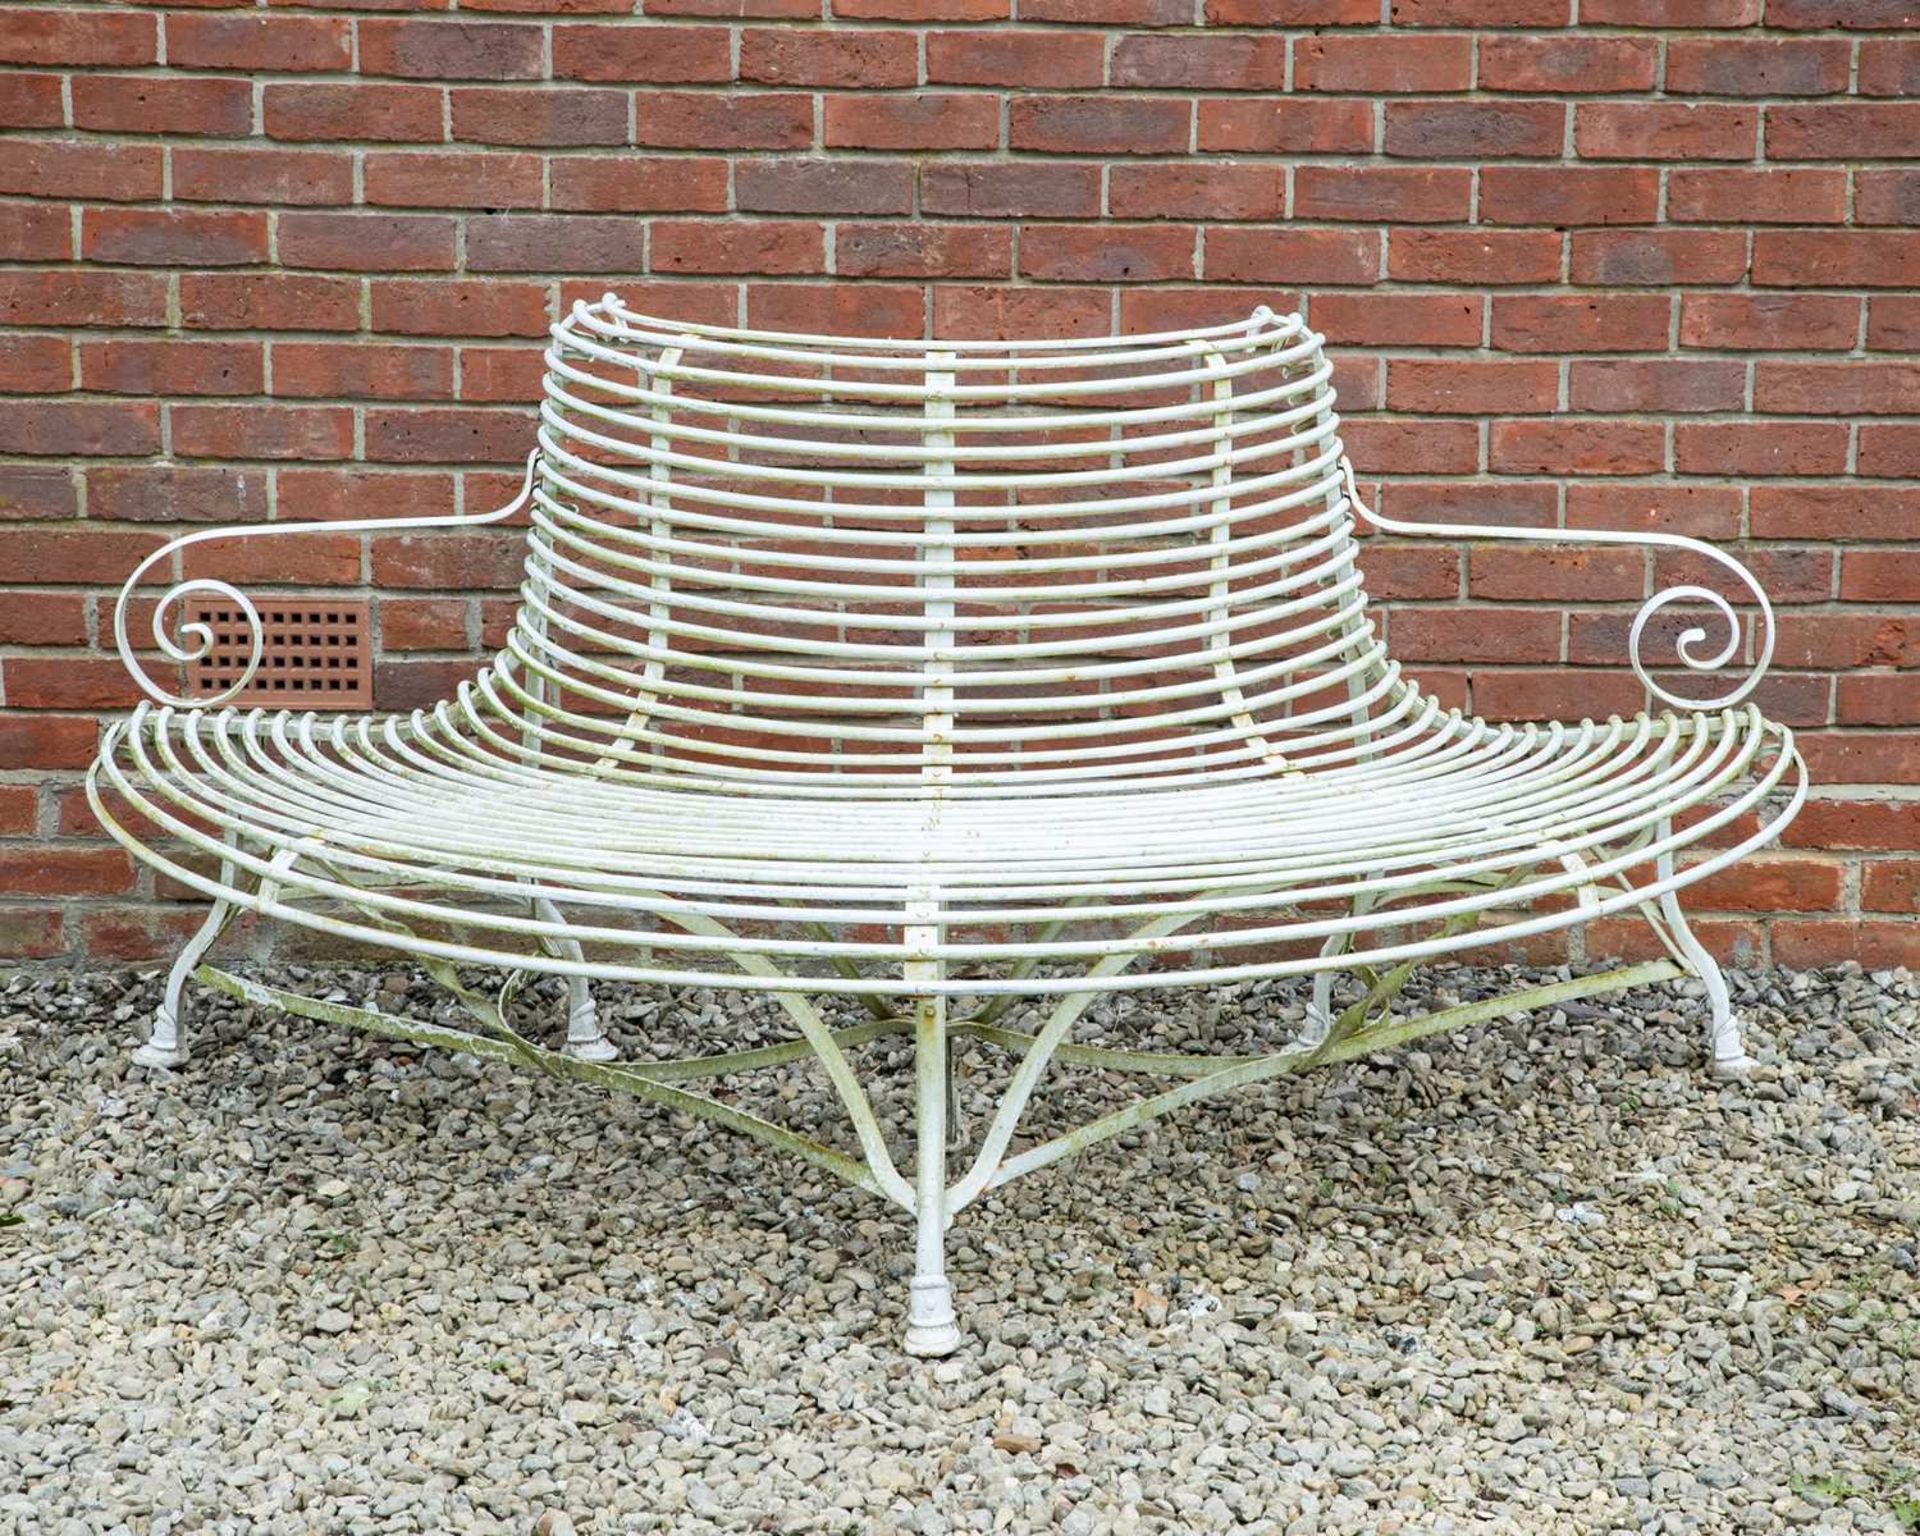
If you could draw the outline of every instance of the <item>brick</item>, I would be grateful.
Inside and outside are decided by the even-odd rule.
[[[1687,904],[1704,910],[1804,912],[1828,912],[1840,904],[1844,870],[1837,860],[1762,854],[1745,858],[1734,866],[1704,878],[1688,889]]]
[[[452,137],[461,142],[529,146],[574,147],[596,145],[622,145],[627,142],[629,93],[620,90],[560,87],[505,89],[455,86],[449,91]],[[644,94],[639,109],[643,121],[649,116]]]
[[[1473,40],[1468,36],[1431,35],[1341,34],[1300,38],[1294,45],[1294,90],[1364,94],[1387,93],[1438,93],[1463,91],[1469,88],[1472,68]]]
[[[88,767],[96,751],[99,723],[90,716],[32,715],[9,711],[0,713],[0,769],[72,769]],[[103,579],[120,581],[131,567],[131,563],[114,576]]]
[[[1343,422],[1346,443],[1355,461],[1366,466],[1367,472],[1395,476],[1423,474],[1464,474],[1476,471],[1479,461],[1479,432],[1475,423],[1427,420],[1403,421],[1354,418]]]
[[[1388,364],[1387,405],[1395,411],[1481,415],[1546,412],[1554,409],[1558,392],[1558,366],[1550,362],[1431,360],[1395,357]]]
[[[81,387],[90,391],[145,395],[234,395],[259,393],[264,383],[263,355],[259,342],[240,342],[145,338],[82,341],[79,348]]]
[[[1480,38],[1478,84],[1485,91],[1560,95],[1580,93],[1627,93],[1651,90],[1658,70],[1658,42],[1650,37],[1562,35],[1539,36],[1488,36]]]
[[[1058,91],[1099,86],[1103,83],[1105,49],[1102,37],[1091,33],[1025,32],[1017,31],[934,31],[927,34],[925,45],[927,78],[930,83],[987,86],[1041,87]]]
[[[1896,859],[1892,860],[1869,860],[1862,863],[1861,906],[1866,911],[1902,913],[1908,915],[1920,914],[1920,859]]]
[[[804,149],[812,145],[814,123],[812,96],[795,92],[727,92],[723,94],[688,92],[643,92],[636,97],[634,141],[638,145],[719,150],[762,149]],[[572,162],[556,162],[556,171]]]
[[[159,199],[164,165],[159,148],[148,145],[105,144],[16,138],[8,140],[8,153],[0,159],[0,193],[94,201],[145,201]]]
[[[78,516],[79,509],[73,476],[65,466],[0,465],[0,521],[73,519]]]
[[[1277,219],[1281,216],[1284,198],[1284,171],[1276,166],[1212,163],[1115,165],[1109,173],[1109,213],[1121,219]]]
[[[1566,489],[1565,523],[1568,528],[1663,532],[1716,541],[1736,539],[1741,533],[1741,492],[1735,487],[1680,483],[1632,485],[1606,484],[1570,484]],[[1632,364],[1601,362],[1576,367],[1621,368]]]
[[[1759,108],[1748,106],[1654,102],[1585,102],[1575,108],[1575,146],[1580,157],[1591,159],[1667,160],[1750,160],[1757,145]]]
[[[1022,21],[1047,21],[1077,23],[1106,23],[1135,26],[1183,26],[1191,24],[1193,11],[1187,0],[1021,0],[1020,13]]]
[[[40,9],[14,8],[0,16],[0,63],[96,67],[150,64],[157,60],[158,18],[150,13],[96,9]]]
[[[351,154],[335,150],[306,150],[243,146],[205,147],[180,145],[171,150],[172,193],[176,200],[227,203],[255,203],[274,206],[339,204],[353,201],[353,162]]]
[[[0,785],[0,837],[22,837],[32,835],[36,827],[38,808],[38,796],[33,787],[25,785]],[[46,599],[49,594],[12,594],[16,597],[34,596]],[[0,613],[0,627],[8,623],[4,613]]]
[[[1920,800],[1811,799],[1783,833],[1782,840],[1788,846],[1818,849],[1908,852],[1920,847]]]
[[[159,535],[84,527],[45,530],[0,525],[0,567],[8,570],[10,584],[37,584],[118,585],[143,560],[164,543]]]
[[[97,962],[133,963],[171,960],[204,921],[204,915],[195,907],[182,912],[127,906],[84,909],[79,915],[80,939],[86,954]]]
[[[1851,45],[1842,39],[1677,38],[1668,42],[1665,88],[1671,94],[1740,97],[1813,96],[1846,92],[1850,69]]]
[[[1379,8],[1368,0],[1205,0],[1204,19],[1207,24],[1217,26],[1310,26],[1369,25],[1379,21]]]
[[[1478,346],[1482,333],[1484,301],[1477,296],[1457,294],[1441,295],[1382,293],[1355,295],[1332,294],[1316,295],[1311,302],[1310,321],[1333,344],[1421,346]]]
[[[179,279],[181,323],[192,329],[231,330],[254,329],[308,331],[358,330],[361,285],[356,279],[266,273],[262,274],[185,274]]]
[[[380,587],[437,590],[464,588],[505,589],[518,585],[524,554],[523,539],[511,531],[456,532],[444,529],[418,534],[378,535],[371,540],[371,566],[373,581]]]
[[[721,273],[817,273],[825,270],[823,229],[818,224],[799,220],[737,220],[716,224],[688,221],[658,221],[652,235],[652,270],[656,272]]]
[[[1830,414],[1840,417],[1893,414],[1920,414],[1920,364],[1862,361],[1830,362],[1760,360],[1754,367],[1754,408],[1765,413]]]
[[[1920,223],[1920,170],[1877,170],[1863,169],[1855,172],[1855,223],[1912,226]]]
[[[1493,301],[1491,345],[1506,351],[1563,353],[1664,350],[1669,329],[1670,301],[1665,295],[1613,294],[1600,293],[1579,295],[1497,295]]]
[[[109,402],[78,400],[23,400],[11,402],[0,416],[0,451],[33,456],[136,456],[157,453],[160,441],[157,410],[151,402]]]
[[[368,271],[451,271],[456,259],[456,226],[452,217],[361,213],[291,212],[280,215],[276,253],[286,267]]]
[[[1022,227],[1018,267],[1023,276],[1045,281],[1143,282],[1195,277],[1195,242],[1192,228],[1182,226],[1102,224],[1096,226],[1032,225]]]
[[[995,218],[1015,218],[1040,215],[1058,218],[1093,218],[1100,211],[1100,169],[1097,165],[1014,161],[975,163],[943,160],[927,162],[920,171],[920,209],[926,215]]]
[[[349,457],[353,447],[352,417],[347,408],[265,406],[256,403],[245,405],[181,405],[171,411],[173,452],[183,458],[241,459],[329,459]]]
[[[1543,669],[1506,671],[1485,667],[1475,669],[1472,678],[1472,710],[1492,721],[1599,719],[1636,713],[1644,706],[1644,692],[1635,678],[1607,673],[1572,678],[1563,666]],[[1596,923],[1588,927],[1590,948],[1598,941],[1595,936]]]
[[[740,35],[740,79],[769,84],[872,90],[913,86],[918,83],[918,40],[910,31],[857,30],[809,31],[793,29],[745,28]],[[725,57],[726,39],[722,33],[716,37]]]
[[[616,158],[570,157],[553,161],[550,172],[552,206],[556,209],[632,212],[686,211],[724,212],[728,203],[728,171],[725,160],[659,156],[623,156]]]
[[[373,508],[384,509],[385,515],[432,516],[450,515],[455,510],[453,478],[447,474],[373,469],[361,464],[317,468],[289,467],[275,469],[279,516],[292,520],[320,520],[370,516]],[[490,507],[497,502],[483,496],[470,499],[469,506]]]
[[[369,416],[365,428],[367,461],[377,463],[492,464],[510,462],[526,449],[527,423],[522,412],[461,407],[435,407],[422,409],[390,410]]]
[[[1920,733],[1888,729],[1876,731],[1833,734],[1798,733],[1797,742],[1808,764],[1813,783],[1827,785],[1881,785],[1920,782]]]
[[[228,137],[248,135],[252,128],[252,92],[248,81],[236,79],[155,77],[135,75],[87,74],[74,77],[72,84],[73,120],[76,127],[93,131],[143,134],[154,133]]]
[[[1494,471],[1508,473],[1566,475],[1636,475],[1657,473],[1664,465],[1665,431],[1658,423],[1559,419],[1528,421],[1494,421],[1490,429],[1488,463]]]
[[[98,325],[157,326],[165,324],[166,280],[153,274],[79,271],[0,271],[0,323],[16,326],[91,326]]]
[[[1756,484],[1751,493],[1752,532],[1755,538],[1807,538],[1833,541],[1856,540],[1894,541],[1920,539],[1920,489],[1852,483],[1827,486],[1770,487]]]
[[[1879,604],[1920,603],[1920,554],[1908,549],[1874,550],[1849,549],[1842,554],[1840,593],[1842,601]]]
[[[0,848],[0,888],[16,896],[77,896],[122,894],[133,888],[133,864],[120,848],[69,847],[40,843],[23,848]],[[10,684],[17,671],[27,670],[18,657],[7,664]],[[39,666],[33,668],[37,679]]]
[[[1565,130],[1566,108],[1560,103],[1479,101],[1389,101],[1384,108],[1384,148],[1387,155],[1417,158],[1467,159],[1513,157],[1560,157]]]
[[[271,138],[292,141],[411,141],[436,142],[442,139],[442,91],[434,86],[381,83],[266,83],[262,89],[264,131]]]
[[[1192,109],[1187,101],[1142,98],[1046,96],[1017,98],[1010,103],[1008,144],[1011,149],[1064,154],[1184,154],[1189,144]]]
[[[1911,158],[1920,153],[1920,101],[1886,102],[1855,101],[1845,102],[1771,105],[1766,108],[1765,153],[1769,160],[1851,160],[1859,157],[1862,145],[1873,145],[1883,158]]]
[[[866,284],[858,286],[837,283],[828,285],[784,284],[752,289],[749,293],[747,315],[749,325],[778,330],[796,330],[817,334],[920,336],[924,329],[924,300],[919,288]]]
[[[1676,168],[1669,173],[1667,214],[1675,222],[1754,224],[1840,223],[1846,219],[1846,173],[1836,170],[1771,168],[1756,170],[1714,167],[1710,168]]]
[[[1920,298],[1909,295],[1874,295],[1869,302],[1867,337],[1867,347],[1877,350],[1912,350],[1920,346]]]
[[[488,209],[538,208],[543,200],[543,168],[540,156],[468,150],[372,151],[363,157],[364,202],[376,206],[466,209],[472,205],[476,188],[483,188]],[[554,166],[556,179],[564,168],[580,162],[565,159]]]
[[[281,535],[273,539],[215,540],[182,551],[182,571],[188,578],[218,577],[236,582],[286,581],[289,570],[298,572],[300,583],[315,586],[343,586],[362,582],[360,536],[329,531]]]
[[[429,400],[450,398],[453,392],[453,353],[449,347],[352,342],[278,342],[272,348],[273,394],[293,398],[339,398],[345,400]]]
[[[1468,589],[1472,596],[1500,601],[1550,602],[1638,599],[1645,592],[1645,558],[1639,550],[1618,548],[1532,547],[1473,545],[1467,551]]]
[[[1122,331],[1155,332],[1201,328],[1245,321],[1256,301],[1282,312],[1298,310],[1298,295],[1266,288],[1248,291],[1215,284],[1127,288],[1118,291],[1119,325]],[[1091,328],[1094,334],[1106,335],[1112,326],[1104,319]],[[1102,290],[1070,290],[1077,295],[1099,294]]]
[[[370,295],[372,328],[377,331],[429,336],[545,336],[549,322],[546,290],[539,284],[476,280],[390,280],[373,283]]]
[[[1684,422],[1675,426],[1675,465],[1682,474],[1744,475],[1812,475],[1837,473],[1846,466],[1847,426],[1838,422]]]
[[[8,74],[9,89],[0,99],[0,126],[12,128],[61,128],[64,124],[63,77],[53,73],[33,74],[15,70]]]
[[[1448,223],[1465,222],[1471,197],[1472,172],[1465,168],[1374,166],[1338,167],[1302,165],[1295,172],[1293,213],[1296,218],[1364,222]]]
[[[1196,145],[1200,150],[1233,153],[1369,153],[1374,145],[1374,122],[1371,104],[1358,100],[1254,99],[1201,99],[1197,105]]]
[[[617,215],[601,216],[562,214],[504,214],[468,218],[466,234],[466,266],[469,273],[577,271],[598,274],[640,270],[644,263],[645,231],[643,222]]]
[[[1680,339],[1682,346],[1737,350],[1845,350],[1853,347],[1859,332],[1860,300],[1844,296],[1724,293],[1683,295],[1681,302]]]
[[[1371,231],[1282,229],[1210,229],[1205,233],[1204,276],[1210,282],[1271,284],[1277,281],[1307,285],[1361,285],[1376,282],[1379,269],[1378,235]]]
[[[1757,286],[1874,287],[1910,287],[1920,282],[1920,232],[1884,230],[1808,231],[1762,230],[1754,236],[1752,282]]]
[[[1404,661],[1539,663],[1559,661],[1561,648],[1561,616],[1556,610],[1502,610],[1483,605],[1469,609],[1396,608],[1391,614],[1389,642],[1395,658]]]
[[[743,212],[854,215],[901,215],[911,210],[913,170],[907,162],[820,158],[739,161],[735,168],[735,205]]]
[[[1570,272],[1573,283],[1594,286],[1666,286],[1738,283],[1747,273],[1747,236],[1740,230],[1655,230],[1599,229],[1577,231],[1571,238]]]
[[[73,370],[69,344],[64,337],[49,335],[0,335],[0,394],[38,394],[63,392],[73,386]]]
[[[1905,0],[1770,0],[1767,15],[1768,25],[1782,28],[1827,29],[1837,27],[1862,30],[1913,27],[1915,21],[1910,4]]]
[[[920,22],[937,21],[984,21],[1009,19],[1012,0],[833,0],[833,15],[854,18]],[[802,0],[804,7],[800,14],[809,16],[815,14],[809,0]]]
[[[1487,27],[1564,26],[1571,21],[1571,6],[1563,0],[1398,0],[1391,10],[1393,25],[1404,27],[1473,26]]]
[[[1920,40],[1912,39],[1866,41],[1860,44],[1857,88],[1860,95],[1870,97],[1909,97],[1920,93]]]
[[[344,71],[350,67],[352,53],[351,24],[347,19],[258,13],[198,14],[173,12],[167,19],[167,62],[174,68],[269,72]]]
[[[810,0],[654,0],[645,7],[647,15],[679,15],[755,19],[818,19],[821,9]],[[635,7],[623,2],[604,4],[597,8],[627,13]]]
[[[1119,88],[1211,90],[1280,90],[1285,82],[1285,39],[1254,34],[1188,34],[1168,35],[1136,34],[1119,38],[1113,44],[1109,65],[1109,84]]]
[[[81,248],[84,259],[130,265],[199,267],[255,264],[267,260],[267,216],[262,212],[124,209],[86,209],[81,225]]]
[[[1482,222],[1497,224],[1597,225],[1653,223],[1659,195],[1659,172],[1649,167],[1488,166],[1480,175],[1479,215]]]
[[[534,24],[454,21],[431,19],[362,17],[358,23],[360,70],[369,75],[437,80],[448,79],[513,80],[539,79],[544,73],[542,29]],[[556,72],[559,64],[559,42],[556,36]]]
[[[1859,429],[1858,472],[1863,475],[1902,478],[1920,477],[1920,431],[1911,425],[1866,424]]]
[[[1824,671],[1852,671],[1873,667],[1896,667],[1910,669],[1920,665],[1920,624],[1889,616],[1832,613],[1817,611],[1810,613],[1781,613],[1778,618],[1778,643],[1775,663],[1783,667]]]
[[[113,465],[90,466],[85,474],[89,516],[101,522],[179,522],[231,524],[263,521],[266,515],[266,473],[246,467],[177,465]]]
[[[459,349],[460,386],[459,397],[467,402],[504,402],[535,403],[542,397],[544,359],[538,351],[529,348],[509,347],[463,347]]]
[[[467,627],[470,604],[465,598],[438,599],[412,594],[408,598],[383,600],[378,605],[378,625],[381,647],[384,652],[407,651],[462,650],[467,648]]]
[[[1009,277],[1012,270],[1012,232],[1001,226],[934,224],[918,221],[910,223],[860,223],[841,227],[836,234],[836,273],[846,277],[878,278]]]
[[[623,84],[650,83],[717,83],[732,79],[729,38],[724,29],[706,27],[585,23],[562,23],[552,28],[552,71],[555,78]],[[764,78],[746,73],[743,56],[743,78]]]
[[[1745,365],[1737,360],[1696,360],[1663,358],[1646,360],[1578,359],[1569,366],[1569,402],[1574,410],[1613,413],[1643,412],[1666,414],[1741,410],[1745,395]]]
[[[1549,283],[1557,280],[1561,269],[1562,236],[1556,232],[1500,229],[1440,230],[1410,228],[1391,231],[1388,248],[1388,275],[1399,281],[1481,285]]]
[[[998,145],[1000,128],[999,104],[993,97],[963,93],[918,92],[901,96],[838,95],[825,98],[823,106],[823,143],[830,148],[881,149],[992,149]]]
[[[1638,27],[1735,28],[1757,24],[1761,19],[1763,0],[1583,0],[1580,15],[1581,23]]]

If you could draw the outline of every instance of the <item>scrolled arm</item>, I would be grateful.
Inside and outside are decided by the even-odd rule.
[[[488,513],[431,517],[321,521],[198,530],[170,541],[141,561],[123,586],[113,612],[114,637],[120,658],[136,685],[149,697],[164,705],[206,709],[229,701],[248,686],[263,660],[264,628],[257,609],[244,592],[224,581],[206,577],[182,580],[165,591],[156,602],[151,625],[155,646],[173,662],[189,662],[204,656],[214,642],[210,627],[198,622],[170,624],[180,600],[195,594],[218,597],[237,606],[248,621],[249,656],[239,679],[220,693],[199,699],[167,692],[143,670],[127,633],[127,612],[137,589],[149,572],[180,550],[202,542],[317,532],[416,530],[429,527],[486,525],[506,519],[525,506],[530,498],[538,449],[529,454],[520,490],[510,502]]]
[[[1684,550],[1712,560],[1732,574],[1751,594],[1759,614],[1759,641],[1751,671],[1735,688],[1713,698],[1691,699],[1672,693],[1649,675],[1642,656],[1646,626],[1653,617],[1676,603],[1697,603],[1712,608],[1726,627],[1726,643],[1712,655],[1701,655],[1698,649],[1708,638],[1706,630],[1696,625],[1682,631],[1674,643],[1679,663],[1694,672],[1719,673],[1737,654],[1754,625],[1743,627],[1731,603],[1722,594],[1698,585],[1684,584],[1661,589],[1642,603],[1629,632],[1629,661],[1636,676],[1655,697],[1686,711],[1727,708],[1747,698],[1765,677],[1775,649],[1775,620],[1770,601],[1752,573],[1736,559],[1704,541],[1673,534],[1608,531],[1491,527],[1403,521],[1382,515],[1359,499],[1351,460],[1341,457],[1347,500],[1359,517],[1380,530],[1401,534],[1548,543],[1581,542],[1657,546]]]

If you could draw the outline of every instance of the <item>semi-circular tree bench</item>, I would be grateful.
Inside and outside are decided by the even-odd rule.
[[[553,327],[538,437],[520,497],[487,516],[255,527],[187,534],[140,566],[115,613],[122,653],[153,700],[110,729],[88,782],[93,808],[132,853],[216,903],[173,971],[140,1063],[180,1062],[182,989],[190,975],[262,1004],[559,1071],[732,1125],[898,1203],[918,1221],[906,1347],[939,1355],[959,1342],[942,1248],[953,1215],[991,1188],[1197,1099],[1467,1022],[1692,972],[1706,985],[1711,1062],[1725,1074],[1748,1066],[1720,970],[1690,933],[1676,894],[1775,836],[1806,794],[1792,733],[1744,704],[1772,653],[1772,613],[1749,574],[1717,550],[1677,536],[1401,523],[1363,506],[1342,449],[1322,341],[1300,318],[1262,310],[1231,326],[1093,340],[907,342],[778,333],[649,319],[610,295]],[[187,545],[210,538],[495,523],[525,510],[531,519],[518,617],[500,654],[435,709],[385,719],[237,709],[175,697],[142,671],[125,633],[129,601]],[[1632,624],[1627,658],[1650,693],[1678,711],[1566,724],[1491,724],[1438,703],[1390,660],[1364,588],[1355,518],[1399,535],[1627,543],[1691,550],[1741,581],[1758,607],[1758,641],[1722,596],[1694,585],[1659,592]],[[450,1029],[272,990],[199,964],[230,915],[243,910],[409,954],[456,992],[474,1023]],[[1073,1042],[1074,1024],[1103,990],[1312,976],[1308,1022],[1282,1051],[1252,1056],[1149,1054]],[[1630,911],[1644,914],[1671,957],[1415,1019],[1390,1010],[1415,961]],[[588,991],[596,978],[769,992],[796,1029],[788,1043],[682,1061],[616,1063]],[[681,1085],[812,1055],[845,1105],[857,1156]],[[1156,1073],[1174,1084],[1068,1133],[1016,1147],[1022,1114],[1053,1064]],[[899,1032],[915,1044],[916,1132],[910,1178],[884,1137],[856,1065],[860,1046]],[[949,1175],[950,1042],[959,1035],[1005,1050],[1010,1069],[995,1115]],[[564,1048],[538,1044],[456,966],[565,976],[571,1005]],[[152,619],[160,658],[190,660],[211,635],[180,619],[183,598],[217,596],[260,625],[244,594],[204,578],[173,586]],[[1642,663],[1649,619],[1695,673],[1745,663],[1740,684],[1708,701],[1677,696]],[[872,1018],[830,1029],[813,998],[863,997]],[[1673,604],[1710,607],[1725,640],[1671,627]],[[1336,1007],[1335,973],[1358,979],[1358,997]]]

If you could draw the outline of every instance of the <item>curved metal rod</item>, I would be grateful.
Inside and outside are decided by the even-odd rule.
[[[1684,550],[1712,560],[1731,573],[1749,590],[1760,614],[1758,654],[1748,678],[1730,691],[1709,699],[1690,699],[1669,691],[1649,675],[1641,656],[1645,627],[1656,614],[1677,603],[1692,602],[1712,607],[1727,627],[1727,642],[1715,655],[1702,657],[1694,650],[1708,635],[1697,625],[1682,631],[1674,643],[1679,662],[1694,672],[1719,672],[1733,657],[1754,626],[1743,628],[1728,599],[1711,589],[1687,583],[1663,589],[1647,599],[1636,614],[1629,633],[1629,659],[1634,673],[1656,698],[1684,710],[1716,710],[1736,704],[1752,693],[1767,673],[1775,648],[1775,620],[1770,601],[1752,573],[1733,557],[1702,541],[1680,535],[1597,530],[1542,529],[1403,521],[1381,514],[1360,500],[1350,460],[1343,456],[1341,462],[1347,500],[1357,514],[1376,528],[1405,535],[1450,537],[1471,540],[1498,539],[1546,543],[1599,543],[1658,546]]]
[[[215,640],[210,627],[197,621],[178,625],[177,634],[169,632],[168,618],[177,603],[189,595],[202,594],[220,598],[239,607],[248,624],[248,659],[239,679],[223,691],[203,699],[166,692],[144,672],[127,634],[127,612],[136,590],[148,573],[178,551],[203,542],[319,532],[364,532],[408,530],[445,526],[480,526],[504,520],[525,506],[530,498],[538,449],[528,454],[521,488],[510,502],[488,513],[429,517],[314,521],[203,529],[175,538],[146,557],[135,569],[120,591],[113,613],[113,632],[118,653],[130,676],[145,694],[161,704],[208,709],[233,699],[250,684],[263,659],[264,632],[259,613],[247,595],[228,582],[212,578],[188,578],[167,589],[156,602],[151,627],[156,647],[172,662],[191,662],[205,655]]]

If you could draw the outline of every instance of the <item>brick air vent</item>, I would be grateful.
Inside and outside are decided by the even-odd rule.
[[[229,703],[337,710],[366,710],[372,706],[371,653],[368,604],[362,601],[316,601],[294,598],[254,598],[262,622],[265,644],[261,664],[247,688]],[[189,693],[204,697],[229,687],[243,672],[248,654],[248,627],[244,613],[234,604],[208,599],[193,605],[190,617],[213,628],[214,642],[206,655],[189,665]]]

